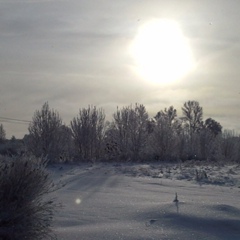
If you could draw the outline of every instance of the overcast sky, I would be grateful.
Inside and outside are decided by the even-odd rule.
[[[178,116],[181,116],[181,107],[186,100],[197,100],[203,108],[204,114],[204,119],[211,117],[222,124],[225,129],[231,129],[240,130],[240,80],[240,30],[239,26],[240,18],[240,1],[234,0],[171,1],[159,0],[57,0],[0,0],[0,117],[31,120],[35,110],[40,109],[47,100],[50,106],[58,111],[66,124],[76,117],[80,109],[89,105],[95,105],[103,108],[109,119],[117,107],[127,106],[135,102],[144,104],[150,116],[154,116],[158,111],[173,105],[178,111]],[[134,61],[129,52],[129,46],[135,37],[140,27],[152,18],[159,19],[166,18],[177,22],[188,42],[196,63],[195,69],[182,78],[170,84],[152,83],[145,80],[133,71]],[[7,137],[14,135],[19,138],[28,133],[27,124],[22,124],[2,122],[7,133]]]

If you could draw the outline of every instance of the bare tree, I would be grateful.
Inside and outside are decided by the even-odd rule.
[[[195,152],[197,152],[198,159],[207,160],[216,160],[220,155],[220,151],[221,153],[219,138],[221,137],[219,133],[219,135],[215,135],[209,128],[205,127],[201,129],[199,133],[195,134],[195,136],[197,139],[198,140],[196,144],[195,142]]]
[[[198,159],[209,160],[215,160],[220,155],[216,152],[220,151],[221,152],[219,148],[219,140],[218,135],[220,135],[221,131],[222,128],[220,124],[214,120],[210,118],[209,118],[204,121],[204,122],[201,127],[198,131],[193,133],[191,137],[192,142],[190,143],[191,149],[195,154]]]
[[[57,156],[56,155],[56,146],[59,135],[59,131],[62,125],[62,120],[58,112],[54,110],[50,110],[48,102],[46,102],[42,107],[42,109],[35,112],[31,123],[30,123],[28,128],[29,134],[28,146],[31,152],[38,157],[42,156],[46,157],[47,156],[52,159]]]
[[[86,160],[95,160],[101,157],[103,152],[103,145],[105,126],[105,114],[103,109],[98,109],[94,106],[93,108],[89,106],[86,110],[85,108],[79,110],[79,115],[76,117],[74,117],[70,124],[73,138],[76,147],[80,158]]]
[[[221,145],[222,159],[226,161],[232,161],[239,162],[240,160],[240,154],[239,156],[240,150],[240,139],[237,135],[233,130],[229,130],[225,129],[222,134],[221,143]]]
[[[165,109],[158,112],[154,118],[157,120],[163,118],[167,121],[168,125],[171,126],[176,120],[177,114],[177,110],[172,106],[171,106],[167,109],[166,107]]]
[[[178,153],[179,153],[178,144],[179,140],[179,136],[181,129],[181,122],[177,117],[177,112],[172,105],[168,109],[166,108],[165,107],[164,111],[159,111],[155,117],[154,116],[155,122],[154,127],[152,132],[149,136],[148,143],[150,152],[154,155],[155,158],[159,159],[159,160],[176,158]]]
[[[183,119],[188,127],[189,127],[190,135],[195,132],[196,132],[200,129],[202,124],[203,112],[202,108],[197,101],[189,101],[184,103],[184,107],[182,107],[183,117]]]
[[[6,139],[6,132],[3,126],[3,124],[0,124],[0,143],[3,143]]]
[[[63,125],[59,127],[58,131],[56,131],[55,139],[55,143],[53,147],[54,148],[53,150],[55,153],[56,161],[63,162],[69,162],[73,160],[73,157],[75,153],[74,144],[72,133],[70,127],[66,126],[67,125]]]
[[[222,128],[221,124],[214,120],[215,119],[209,118],[207,119],[206,119],[204,123],[204,127],[210,130],[214,135],[215,136],[222,132]]]
[[[182,106],[183,118],[182,116],[183,123],[185,142],[186,142],[185,147],[186,147],[186,151],[185,151],[187,159],[191,158],[198,158],[199,152],[199,132],[200,130],[203,126],[203,122],[202,120],[203,116],[203,112],[202,108],[197,101],[187,101],[189,102],[185,102],[183,108]]]
[[[114,120],[113,124],[115,131],[115,139],[117,143],[118,143],[124,158],[129,158],[135,160],[141,159],[144,147],[147,140],[147,129],[148,131],[147,125],[148,115],[144,106],[144,105],[136,103],[134,107],[131,105],[127,107],[123,107],[121,110],[117,109],[117,112],[113,116]]]

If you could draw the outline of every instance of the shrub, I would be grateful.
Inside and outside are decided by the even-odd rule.
[[[48,194],[54,190],[54,183],[50,180],[49,175],[45,168],[46,164],[39,160],[31,159],[19,159],[9,160],[7,161],[1,161],[0,166],[0,240],[15,240],[23,239],[27,240],[42,239],[54,239],[55,237],[51,229],[51,224],[54,212],[57,206],[54,202],[52,198],[49,198]]]

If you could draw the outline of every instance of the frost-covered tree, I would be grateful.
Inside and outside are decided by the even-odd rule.
[[[197,154],[198,159],[207,160],[217,160],[221,155],[221,145],[220,147],[221,141],[220,142],[221,137],[221,134],[215,135],[209,128],[205,127],[201,129],[198,134],[194,134],[196,135],[197,142],[195,143],[195,147]]]
[[[147,123],[148,119],[148,113],[147,113],[144,105],[136,103],[134,106],[131,105],[117,110],[113,115],[113,122],[114,136],[115,142],[117,142],[122,153],[122,157],[126,160],[128,159],[137,160],[142,159],[145,146],[147,141],[148,127]]]
[[[72,134],[71,128],[65,125],[62,125],[58,130],[56,133],[56,138],[55,143],[56,141],[55,148],[55,152],[59,154],[57,156],[59,161],[60,162],[67,162],[72,161],[75,153],[74,142]]]
[[[6,139],[6,132],[3,126],[3,124],[0,124],[0,143],[3,143]]]
[[[189,131],[190,135],[195,132],[196,132],[200,129],[202,125],[203,111],[202,107],[200,107],[199,102],[195,101],[187,101],[189,102],[185,102],[183,108],[182,106],[183,119],[186,125],[189,129]]]
[[[203,120],[202,122],[203,116],[203,110],[202,108],[197,101],[187,101],[182,108],[183,118],[182,116],[183,123],[185,147],[185,154],[187,159],[198,158],[199,152],[200,151],[199,146],[199,131],[202,129],[203,125]]]
[[[172,106],[171,106],[167,109],[166,107],[165,109],[158,112],[154,118],[156,119],[154,120],[157,120],[163,118],[164,118],[167,122],[170,127],[175,121],[177,116],[177,110]]]
[[[209,118],[207,119],[206,119],[204,123],[204,127],[210,130],[210,132],[214,134],[215,136],[221,133],[222,132],[222,128],[221,124],[214,120],[215,119]]]
[[[167,109],[166,107],[163,111],[159,111],[154,118],[155,122],[153,130],[149,135],[148,142],[148,148],[152,156],[153,154],[155,158],[162,160],[171,159],[176,158],[179,152],[178,145],[179,140],[179,136],[181,129],[181,122],[177,117],[177,110],[172,106],[171,106]]]
[[[201,127],[198,131],[193,133],[191,145],[193,151],[198,159],[209,160],[215,160],[220,155],[216,152],[220,151],[219,144],[219,139],[221,131],[222,128],[220,124],[211,118],[207,118],[204,122]]]
[[[59,132],[62,126],[62,120],[58,112],[50,108],[48,102],[47,102],[42,106],[41,110],[36,110],[33,117],[31,122],[28,127],[29,135],[27,143],[29,149],[32,153],[38,157],[42,156],[47,157],[52,160],[57,157],[58,153],[56,151],[59,138]]]
[[[233,130],[229,130],[225,129],[222,134],[221,141],[221,146],[222,160],[227,161],[233,161],[238,162],[240,161],[240,157],[239,153],[240,149],[240,139],[237,135]]]
[[[79,110],[79,114],[76,118],[75,116],[71,122],[70,122],[73,139],[80,158],[80,159],[85,160],[94,160],[98,159],[102,156],[103,152],[103,145],[105,126],[105,114],[103,109],[98,109],[94,106],[95,107],[90,107],[84,108]]]

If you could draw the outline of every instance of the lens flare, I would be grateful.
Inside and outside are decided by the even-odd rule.
[[[75,201],[75,203],[79,205],[81,203],[81,199],[79,198],[78,197]]]

